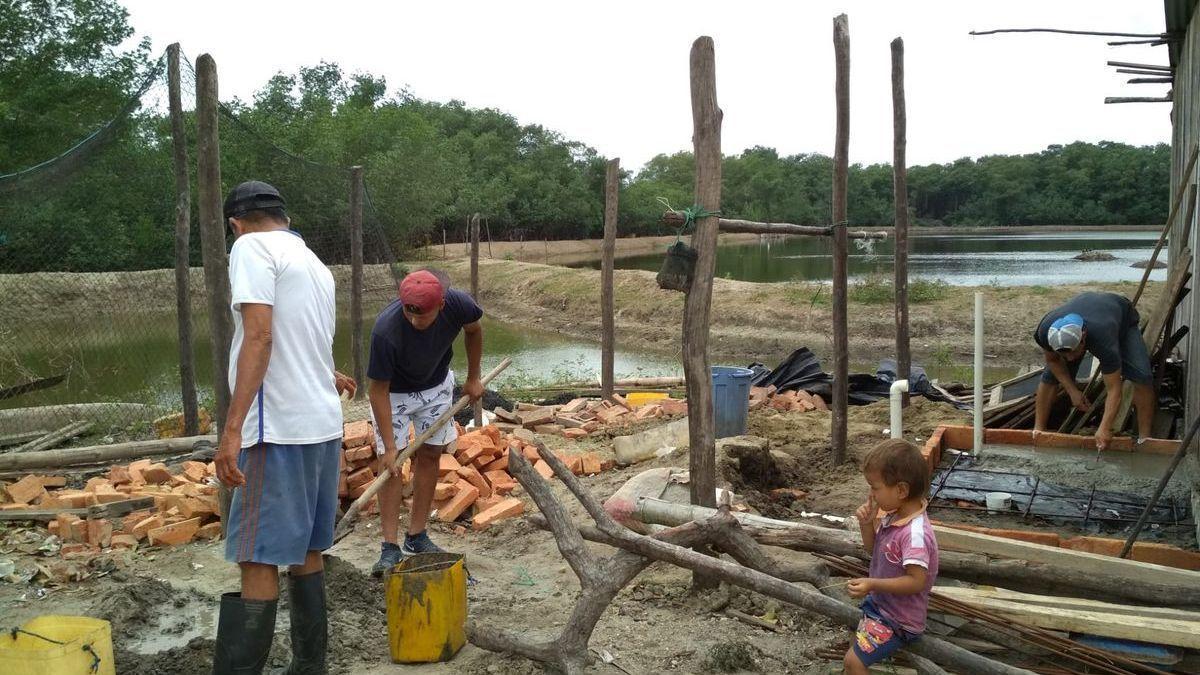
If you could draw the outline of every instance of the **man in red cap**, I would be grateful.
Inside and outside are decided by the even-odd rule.
[[[424,269],[407,275],[399,286],[399,298],[380,312],[372,332],[368,371],[368,393],[377,432],[377,451],[382,455],[380,472],[390,470],[392,475],[379,495],[383,540],[380,559],[373,569],[373,575],[380,576],[407,555],[442,551],[430,539],[425,531],[437,481],[440,455],[457,436],[453,423],[443,426],[412,457],[413,490],[408,531],[402,543],[397,540],[403,484],[394,460],[408,444],[410,423],[416,435],[425,431],[453,405],[454,374],[450,369],[452,346],[460,331],[464,332],[469,372],[462,391],[476,400],[484,394],[480,365],[483,343],[482,310],[468,293],[448,287],[444,276]]]

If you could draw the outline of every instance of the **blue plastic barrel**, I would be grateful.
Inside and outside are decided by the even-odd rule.
[[[712,370],[714,419],[715,435],[717,439],[745,434],[747,430],[747,422],[750,390],[753,371],[739,367],[713,366]]]

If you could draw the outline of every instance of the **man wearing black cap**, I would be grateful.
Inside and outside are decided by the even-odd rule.
[[[257,180],[237,185],[225,201],[224,214],[237,237],[230,254],[229,270],[235,331],[231,348],[229,379],[231,398],[215,461],[218,478],[227,486],[236,487],[226,527],[226,558],[241,568],[241,592],[222,596],[213,673],[260,673],[266,662],[273,637],[278,593],[278,566],[288,565],[292,653],[289,673],[325,673],[327,620],[321,551],[332,545],[336,512],[342,420],[339,392],[353,393],[357,383],[333,369],[332,344],[335,325],[335,289],[332,274],[290,226],[283,199],[275,188]]]

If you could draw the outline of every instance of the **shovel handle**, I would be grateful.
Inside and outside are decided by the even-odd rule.
[[[425,431],[418,435],[402,452],[398,453],[394,466],[399,467],[435,433],[452,420],[456,414],[470,404],[470,396],[463,395],[440,417]],[[362,495],[352,503],[335,528],[335,541],[348,534],[358,514],[368,501],[378,493],[391,477],[389,471],[385,470],[373,480]],[[480,380],[485,387],[512,363],[511,358],[506,358]]]

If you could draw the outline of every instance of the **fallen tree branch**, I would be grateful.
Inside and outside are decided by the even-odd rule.
[[[202,443],[215,444],[217,440],[217,435],[203,435],[197,436],[93,446],[22,453],[12,453],[0,456],[0,471],[39,469],[58,469],[62,467],[175,454],[192,451],[195,445]]]
[[[539,454],[595,521],[600,532],[615,546],[651,559],[668,562],[794,605],[829,618],[849,628],[856,627],[860,617],[860,609],[823,595],[810,585],[790,583],[760,571],[724,561],[662,540],[637,534],[616,523],[560,459],[543,444],[537,443]],[[932,636],[927,636],[906,648],[910,651],[956,670],[987,675],[1029,674],[1029,671],[986,658]],[[701,522],[689,523],[711,537],[717,547],[752,563],[767,566],[771,564],[760,551],[756,554],[753,549],[754,543],[725,508],[713,517]],[[509,467],[540,508],[545,504],[557,503],[551,492],[521,453],[509,451]],[[551,528],[562,527],[561,521],[556,522],[558,515],[564,513],[559,505],[549,507],[554,516],[546,515]],[[583,538],[580,530],[572,526],[576,536]]]

